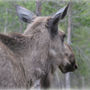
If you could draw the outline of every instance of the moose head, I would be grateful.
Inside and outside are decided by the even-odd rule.
[[[65,48],[65,52],[64,61],[66,62],[62,62],[63,64],[59,66],[60,70],[64,73],[69,72],[71,72],[77,69],[77,66],[75,56],[72,49],[70,45],[66,43],[64,43]],[[60,37],[65,37],[66,37],[65,32],[61,30],[59,30],[59,33]],[[64,39],[62,38],[62,42]],[[63,67],[65,68],[62,68]],[[63,70],[62,71],[62,69],[63,69]]]
[[[66,47],[70,48],[66,45],[64,45],[64,41],[65,35],[61,34],[62,35],[58,35],[60,34],[58,30],[58,24],[60,20],[64,19],[64,18],[66,15],[68,10],[69,4],[68,5],[63,8],[62,8],[56,13],[52,16],[37,16],[32,12],[21,6],[17,5],[16,6],[17,16],[18,14],[19,19],[29,24],[26,29],[24,33],[24,35],[28,35],[33,34],[36,36],[34,37],[38,37],[40,38],[36,41],[38,42],[42,42],[43,44],[44,46],[44,44],[47,45],[47,49],[46,47],[48,55],[49,59],[48,57],[49,61],[48,61],[51,65],[52,63],[58,65],[60,67],[61,71],[65,73],[66,72],[71,71],[71,70],[66,68],[67,66],[71,66],[72,65],[67,62],[71,59],[70,58],[66,58],[69,60],[65,60],[66,51],[69,51],[65,49],[67,48]],[[42,49],[42,46],[41,47]]]

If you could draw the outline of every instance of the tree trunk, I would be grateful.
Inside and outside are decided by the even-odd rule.
[[[8,20],[7,22],[8,11],[6,7],[6,16],[5,21],[4,32],[5,34],[7,31],[7,26]]]
[[[71,2],[70,5],[68,12],[68,23],[67,36],[67,42],[70,46],[71,42]]]
[[[68,13],[68,23],[67,36],[67,42],[70,46],[71,42],[71,3],[70,1],[70,5]],[[67,73],[66,76],[66,88],[70,88],[70,73]]]
[[[36,15],[39,16],[41,15],[41,0],[36,0]]]
[[[85,80],[83,76],[81,76],[82,85],[82,89],[85,88]]]
[[[20,31],[18,32],[22,33],[23,31],[23,21],[22,23],[19,19],[20,29]]]

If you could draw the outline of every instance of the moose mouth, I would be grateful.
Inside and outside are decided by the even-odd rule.
[[[72,72],[76,70],[77,69],[77,65],[72,65],[74,66],[70,65],[68,66],[63,67],[65,66],[62,67],[60,65],[59,68],[60,69],[62,73]]]

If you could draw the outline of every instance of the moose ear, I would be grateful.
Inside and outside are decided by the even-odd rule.
[[[20,48],[25,48],[26,40],[27,42],[27,37],[21,34],[14,34],[14,33],[11,35],[0,34],[0,41],[5,45],[11,50],[15,52],[16,51],[17,52],[23,49]],[[19,48],[19,49],[18,50],[18,48]]]
[[[16,40],[15,39],[7,35],[1,34],[0,35],[0,41],[4,44],[9,48],[11,48],[14,44],[15,46]]]
[[[63,19],[66,15],[68,10],[69,4],[63,8],[60,9],[57,13],[52,16],[53,22],[55,24],[56,24],[60,21],[59,20]]]
[[[24,21],[22,22],[30,23],[36,16],[34,13],[23,7],[18,5],[16,5],[16,12],[20,20]]]

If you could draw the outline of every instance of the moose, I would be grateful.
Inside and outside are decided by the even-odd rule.
[[[33,86],[37,80],[40,80],[40,84],[42,88],[48,88],[49,86],[49,82],[48,84],[49,78],[48,80],[49,73],[53,74],[53,73],[57,67],[64,73],[68,72],[73,71],[77,68],[74,56],[73,57],[72,50],[65,44],[64,43],[64,39],[65,35],[61,33],[59,33],[58,29],[58,25],[59,21],[63,19],[66,16],[69,5],[69,3],[67,6],[61,9],[55,14],[52,16],[44,16],[38,17],[31,12],[25,8],[18,5],[16,6],[17,14],[21,20],[27,23],[28,23],[28,25],[24,33],[22,34],[16,33],[12,33],[8,35],[2,34],[0,34],[0,88],[29,88]],[[66,53],[68,52],[69,49],[70,53]]]

